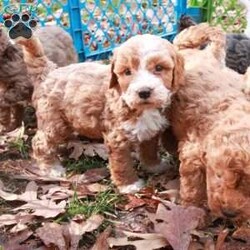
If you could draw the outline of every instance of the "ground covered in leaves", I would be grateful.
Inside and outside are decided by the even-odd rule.
[[[176,159],[169,155],[162,155],[169,160],[171,168],[165,175],[157,176],[147,176],[138,169],[139,173],[147,182],[147,187],[136,195],[119,195],[110,180],[107,165],[107,153],[102,143],[75,140],[60,148],[60,157],[68,172],[67,178],[57,178],[39,177],[38,171],[30,158],[30,143],[32,136],[32,131],[26,131],[22,128],[0,137],[0,249],[9,250],[35,250],[56,249],[65,250],[84,249],[101,250],[116,249],[131,250],[135,249],[142,250],[164,249],[185,250],[221,250],[243,250],[250,249],[250,229],[247,223],[240,226],[232,222],[209,216],[201,209],[193,207],[185,208],[179,205],[179,187],[178,164]]]

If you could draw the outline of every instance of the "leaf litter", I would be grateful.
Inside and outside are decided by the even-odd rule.
[[[250,241],[250,231],[248,223],[243,227],[238,227],[233,231],[229,231],[225,225],[220,225],[218,229],[214,230],[218,225],[204,225],[205,212],[201,209],[193,207],[185,208],[179,204],[179,178],[175,172],[169,173],[165,176],[148,176],[148,187],[135,195],[123,195],[123,199],[115,205],[115,209],[112,213],[105,211],[101,214],[90,214],[88,218],[82,214],[77,214],[73,217],[68,214],[68,207],[75,197],[79,199],[90,197],[94,200],[97,195],[110,189],[109,170],[105,167],[89,169],[83,173],[74,175],[67,178],[51,178],[39,176],[34,169],[34,164],[30,160],[25,159],[16,161],[0,161],[0,172],[9,173],[13,181],[30,180],[23,191],[17,189],[12,192],[7,187],[5,181],[0,181],[0,200],[12,205],[8,213],[0,214],[0,234],[6,234],[5,240],[0,236],[0,247],[13,250],[32,249],[89,249],[95,250],[118,249],[131,249],[131,245],[138,250],[153,249],[195,250],[202,249],[208,250],[231,249],[235,250],[242,249],[249,249]],[[102,144],[88,143],[83,144],[74,142],[67,147],[73,148],[70,156],[78,160],[82,153],[107,159],[106,149]],[[8,140],[15,141],[16,137],[27,140],[22,130],[8,135],[1,140],[1,152],[6,151]],[[90,234],[94,240],[88,241]],[[87,247],[82,248],[82,240]]]

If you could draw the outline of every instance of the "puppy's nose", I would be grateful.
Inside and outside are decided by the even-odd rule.
[[[138,93],[139,97],[142,99],[148,99],[150,97],[151,93],[151,89],[149,88],[145,88],[141,89]]]
[[[235,210],[228,208],[222,208],[222,210],[221,210],[223,215],[226,217],[231,218],[235,218],[238,214]]]

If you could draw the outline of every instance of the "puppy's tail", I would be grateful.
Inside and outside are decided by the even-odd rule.
[[[20,39],[17,43],[21,45],[22,45],[23,50],[24,60],[27,66],[28,72],[34,85],[40,84],[46,77],[49,73],[50,72],[56,68],[57,68],[57,65],[50,61],[45,54],[44,51],[43,47],[40,41],[37,37],[33,36],[29,39]]]
[[[206,23],[202,23],[195,26],[192,26],[187,29],[183,30],[180,34],[178,34],[174,40],[174,44],[179,50],[188,49],[201,49],[205,47],[206,47],[206,50],[210,51],[215,58],[223,63],[225,60],[226,42],[226,38],[225,34],[220,27],[211,27]]]

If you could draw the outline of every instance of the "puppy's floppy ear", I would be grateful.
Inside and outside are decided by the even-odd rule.
[[[109,85],[109,88],[113,88],[117,86],[118,86],[119,82],[118,84],[118,79],[116,74],[114,73],[115,61],[114,59],[111,66],[111,77]]]
[[[172,88],[175,90],[178,90],[179,87],[184,84],[184,59],[181,54],[179,54],[176,50],[175,55],[175,59],[174,57],[175,64],[173,72],[172,84]]]

